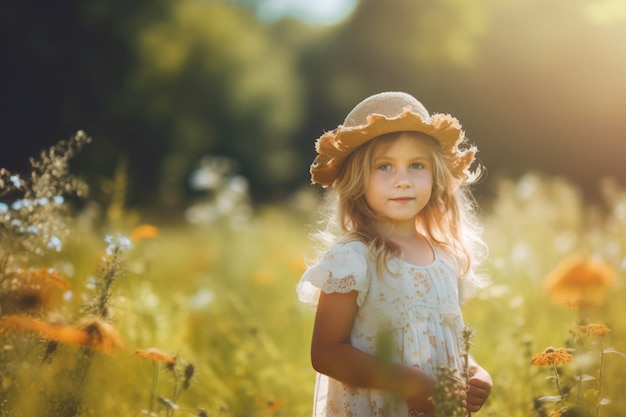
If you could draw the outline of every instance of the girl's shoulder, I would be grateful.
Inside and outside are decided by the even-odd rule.
[[[344,293],[355,290],[359,293],[357,304],[361,305],[368,288],[367,246],[361,242],[350,241],[333,245],[325,254],[319,262],[309,267],[302,276],[296,290],[300,301],[312,305],[316,305],[319,297],[320,289],[327,293],[337,292]]]
[[[368,249],[367,245],[363,242],[359,240],[351,240],[339,243],[338,243],[331,247],[327,252],[355,252],[360,254],[367,255],[368,253]]]
[[[369,251],[367,245],[358,240],[351,240],[349,241],[337,243],[330,247],[321,257],[318,264],[332,263],[336,262],[341,263],[361,262],[366,263],[369,257]]]

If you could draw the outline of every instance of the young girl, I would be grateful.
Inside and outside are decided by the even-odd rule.
[[[320,235],[326,246],[319,262],[305,272],[297,286],[298,297],[303,302],[317,306],[311,349],[312,364],[318,374],[315,390],[314,416],[427,416],[432,414],[436,369],[440,366],[462,370],[460,334],[464,327],[460,306],[483,282],[474,271],[486,253],[468,186],[477,179],[481,169],[469,171],[476,152],[476,147],[462,148],[466,140],[458,121],[449,115],[436,114],[431,117],[421,103],[407,93],[386,92],[369,97],[357,105],[338,128],[321,136],[316,143],[317,157],[311,167],[312,182],[326,187],[327,226]],[[493,387],[490,375],[470,358],[470,375],[465,407],[469,412],[479,411]]]

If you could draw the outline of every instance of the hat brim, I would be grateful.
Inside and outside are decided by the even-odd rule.
[[[442,152],[450,157],[452,174],[458,179],[465,180],[469,175],[469,167],[474,160],[477,148],[459,149],[459,145],[465,141],[464,133],[457,119],[447,114],[434,114],[429,121],[425,121],[417,114],[406,108],[399,116],[388,118],[383,115],[373,114],[368,117],[366,125],[354,126],[347,126],[341,125],[333,131],[326,132],[317,140],[315,145],[318,155],[311,166],[310,170],[312,183],[328,187],[337,179],[342,163],[355,149],[367,142],[379,136],[393,132],[412,131],[422,133],[432,137],[441,145]]]

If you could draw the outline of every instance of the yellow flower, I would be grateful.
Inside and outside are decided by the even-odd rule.
[[[134,356],[145,358],[155,362],[161,362],[167,365],[174,365],[176,361],[176,358],[163,352],[156,348],[149,348],[147,349],[139,349],[134,352]]]
[[[534,355],[531,359],[531,363],[536,366],[555,365],[559,365],[564,364],[569,362],[573,359],[573,355],[572,355],[562,348],[558,348],[548,347],[544,352]]]
[[[584,324],[578,324],[573,330],[581,336],[600,336],[610,332],[611,330],[607,325],[600,323],[588,323]]]
[[[148,224],[143,224],[138,226],[131,230],[130,235],[130,240],[135,242],[146,239],[156,238],[159,234],[158,228],[152,225]]]
[[[562,416],[561,412],[557,411],[553,411],[547,416],[550,417],[560,417]]]
[[[554,301],[576,308],[583,308],[600,305],[603,301],[609,289],[614,285],[615,277],[613,269],[607,264],[599,260],[590,257],[576,256],[566,260],[558,266],[547,278],[546,285],[548,292]]]

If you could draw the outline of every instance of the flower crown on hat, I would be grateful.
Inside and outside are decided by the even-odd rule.
[[[361,145],[381,135],[393,132],[412,131],[422,133],[432,137],[440,144],[443,154],[450,157],[452,174],[463,182],[474,175],[468,171],[477,151],[475,145],[463,150],[458,147],[466,141],[464,133],[458,120],[447,114],[434,114],[430,116],[425,108],[419,101],[409,94],[400,92],[384,92],[369,97],[358,104],[348,115],[343,124],[334,130],[326,132],[316,141],[315,148],[318,154],[310,168],[311,182],[328,187],[337,179],[341,166],[348,155]]]

